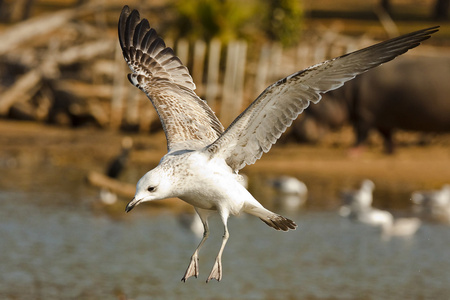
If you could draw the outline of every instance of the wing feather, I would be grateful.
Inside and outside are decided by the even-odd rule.
[[[209,106],[194,93],[195,86],[188,70],[174,53],[172,49],[166,46],[164,42],[150,26],[146,19],[141,20],[139,14],[136,10],[130,11],[129,7],[125,5],[120,16],[118,27],[120,44],[124,58],[133,73],[128,76],[130,82],[147,94],[158,114],[167,138],[168,152],[187,149],[192,150],[200,149],[208,145],[217,139],[223,131],[223,127]]]
[[[347,81],[362,73],[383,63],[387,62],[417,46],[424,40],[428,39],[430,35],[439,30],[438,26],[411,33],[365,48],[313,66],[293,74],[271,85],[240,115],[234,121],[218,140],[204,149],[212,155],[217,155],[223,157],[231,168],[237,171],[247,165],[252,164],[261,157],[264,152],[268,152],[272,146],[280,136],[292,123],[302,111],[308,107],[311,102],[315,103],[319,102],[323,93],[339,88]]]

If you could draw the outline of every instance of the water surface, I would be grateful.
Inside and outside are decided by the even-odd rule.
[[[21,168],[3,168],[0,183],[0,299],[179,299],[183,297],[194,299],[447,299],[450,294],[450,231],[448,226],[425,222],[414,236],[407,238],[394,237],[385,238],[375,229],[352,223],[339,217],[336,211],[312,211],[286,212],[299,226],[298,230],[286,233],[274,231],[256,218],[249,216],[231,217],[229,222],[230,238],[223,257],[224,276],[222,282],[205,283],[221,241],[222,229],[218,218],[211,218],[212,234],[200,254],[200,275],[198,279],[191,278],[185,283],[180,281],[200,238],[181,225],[178,216],[168,212],[153,214],[141,206],[127,214],[111,215],[96,205],[97,191],[85,185],[82,171],[45,165],[35,169]]]

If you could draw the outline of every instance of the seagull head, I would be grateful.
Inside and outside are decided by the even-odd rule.
[[[138,182],[136,188],[136,192],[134,198],[130,201],[126,207],[126,212],[128,212],[140,203],[149,201],[158,200],[164,199],[170,197],[170,181],[161,169],[162,168],[155,168],[144,175]]]

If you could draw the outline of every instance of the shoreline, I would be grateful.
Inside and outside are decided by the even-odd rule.
[[[282,175],[294,176],[303,181],[309,188],[309,197],[308,206],[312,208],[319,207],[332,208],[339,204],[339,193],[343,190],[357,188],[363,179],[368,178],[375,182],[374,201],[375,206],[391,209],[403,209],[410,206],[409,195],[413,190],[438,189],[450,180],[450,154],[447,135],[436,138],[429,144],[422,146],[412,144],[408,146],[398,146],[395,155],[384,155],[381,142],[374,138],[369,146],[358,157],[348,156],[352,138],[350,129],[344,129],[339,132],[331,133],[325,137],[323,142],[317,145],[286,143],[278,143],[258,161],[254,165],[246,166],[241,172],[251,177],[250,188],[256,199],[267,199],[267,192],[264,188],[264,182],[267,178]],[[44,162],[55,166],[79,169],[87,174],[91,171],[103,172],[109,160],[120,152],[120,144],[123,137],[128,136],[133,138],[135,146],[130,156],[129,167],[144,172],[155,166],[166,152],[166,143],[164,133],[160,132],[155,134],[129,133],[93,128],[63,128],[32,122],[24,122],[0,120],[0,169],[7,169],[8,159],[16,161],[19,168]]]

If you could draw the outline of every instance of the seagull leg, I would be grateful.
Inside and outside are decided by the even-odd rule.
[[[201,220],[203,224],[204,228],[203,238],[202,239],[191,257],[191,260],[189,265],[185,273],[185,274],[181,280],[185,282],[189,277],[194,276],[197,278],[199,274],[199,270],[198,255],[200,249],[209,236],[209,229],[207,219],[209,215],[209,212],[198,208],[195,208],[195,209]]]
[[[227,226],[227,221],[229,214],[230,213],[226,212],[221,211],[220,213],[224,227],[224,236],[223,234],[222,244],[218,254],[215,260],[215,262],[211,272],[206,282],[208,282],[212,279],[217,279],[215,280],[220,281],[222,278],[222,264],[221,260],[222,254],[226,244],[229,237],[229,234]]]

